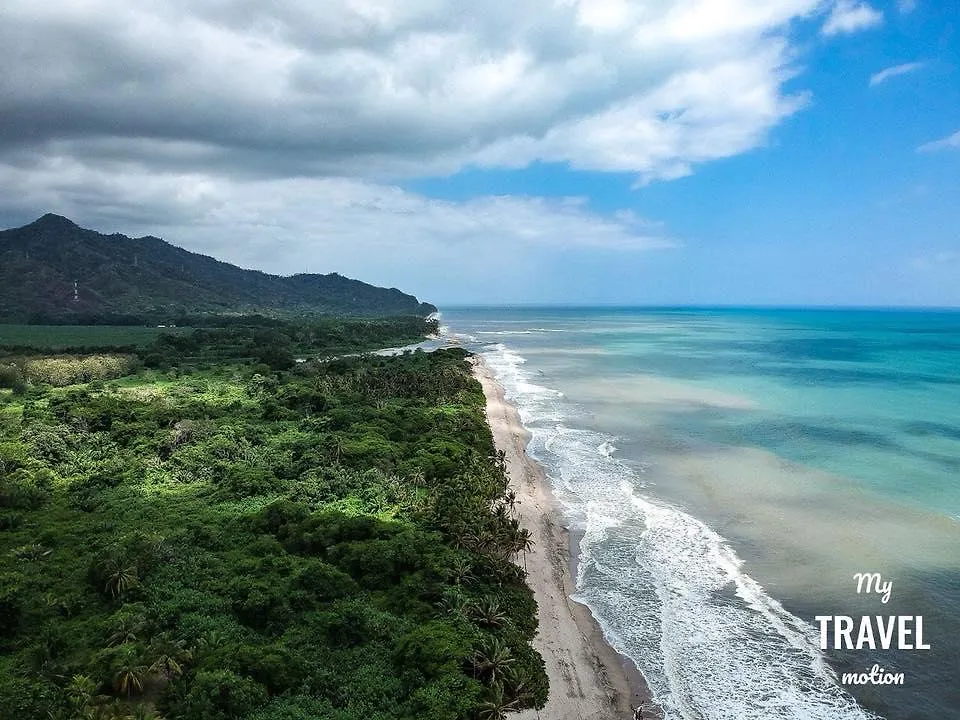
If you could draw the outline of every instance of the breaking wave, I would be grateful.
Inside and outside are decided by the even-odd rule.
[[[529,454],[544,466],[570,526],[582,530],[575,598],[590,608],[611,644],[637,664],[667,719],[696,720],[863,720],[877,717],[861,708],[836,682],[835,675],[819,651],[816,628],[787,611],[743,570],[743,563],[723,537],[688,513],[647,493],[641,471],[614,457],[616,437],[572,426],[579,412],[559,391],[533,382],[524,358],[501,343],[484,347],[482,357],[518,410],[531,435]]]

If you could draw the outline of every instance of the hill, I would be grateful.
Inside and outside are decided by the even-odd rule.
[[[153,236],[132,238],[119,234],[106,235],[80,227],[66,218],[48,213],[27,226],[0,231],[0,322],[15,322],[117,315],[138,315],[154,318],[170,318],[192,314],[301,313],[369,316],[398,315],[428,315],[437,308],[395,288],[380,288],[336,274],[301,274],[285,277],[245,269],[179,248]]]

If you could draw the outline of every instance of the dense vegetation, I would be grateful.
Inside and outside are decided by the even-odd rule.
[[[394,288],[380,288],[333,273],[324,275],[308,274],[280,277],[238,267],[178,248],[154,237],[132,238],[117,234],[107,235],[81,228],[65,218],[49,214],[24,227],[0,231],[0,321],[48,324],[80,318],[89,323],[91,317],[148,317],[154,324],[187,314],[254,313],[313,313],[379,316],[400,314],[426,316],[436,308]]]
[[[159,327],[102,325],[92,326],[31,325],[17,324],[0,324],[0,354],[10,354],[18,350],[25,351],[79,351],[103,349],[126,349],[149,346],[163,334],[185,332],[190,329]]]
[[[303,318],[295,321],[257,316],[238,316],[227,318],[209,318],[205,327],[154,328],[98,325],[88,326],[0,325],[0,359],[7,358],[7,365],[19,356],[30,357],[46,351],[70,355],[100,353],[136,355],[149,364],[166,367],[173,363],[273,358],[285,368],[293,364],[295,357],[329,356],[387,346],[400,346],[418,342],[423,336],[437,331],[437,321],[415,316],[401,316],[375,319],[331,317]]]
[[[515,560],[530,541],[515,519],[502,459],[496,455],[483,413],[483,397],[461,350],[268,364],[248,350],[267,340],[254,328],[235,328],[165,337],[137,353],[117,377],[58,387],[1,360],[0,427],[0,717],[53,720],[157,716],[187,720],[306,720],[498,718],[508,709],[543,705],[547,689],[542,660],[528,645],[536,626],[535,605]],[[288,344],[337,345],[337,336],[292,327],[273,328]],[[356,344],[385,340],[397,326],[367,326],[365,341],[349,322],[339,329]],[[224,344],[219,332],[235,332],[237,342]],[[214,348],[233,348],[216,358]]]

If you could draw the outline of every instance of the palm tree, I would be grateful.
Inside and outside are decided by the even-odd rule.
[[[525,565],[525,553],[533,549],[534,543],[530,531],[525,528],[520,528],[514,533],[513,543],[514,553],[518,553],[522,552],[524,555],[524,567]]]
[[[479,718],[482,720],[504,720],[507,712],[519,710],[519,702],[516,698],[510,699],[505,692],[503,686],[496,682],[489,690],[485,700],[480,704],[479,711]]]
[[[455,549],[476,549],[479,544],[479,539],[473,530],[463,523],[459,523],[455,526],[449,528],[448,532],[451,537],[452,544]]]
[[[143,681],[146,674],[146,669],[141,665],[125,662],[114,675],[114,686],[117,692],[124,694],[129,698],[135,693],[140,693],[143,689]]]
[[[470,604],[466,597],[456,590],[445,593],[442,601],[442,605],[447,614],[466,616],[470,610]]]
[[[472,563],[467,557],[459,556],[453,559],[448,569],[448,575],[455,585],[461,585],[475,578],[472,571]]]
[[[481,624],[487,627],[500,627],[508,618],[507,614],[503,612],[496,600],[491,597],[487,597],[474,605],[473,610],[473,614]]]
[[[191,654],[199,657],[208,654],[225,643],[225,638],[223,634],[216,630],[210,630],[202,635],[197,641]]]
[[[504,687],[510,697],[521,706],[526,707],[531,707],[535,700],[532,688],[529,685],[529,678],[523,670],[516,667],[510,667],[504,675]]]
[[[333,445],[332,450],[334,451],[335,461],[339,465],[345,448],[344,438],[339,435],[334,435],[332,442]]]
[[[130,716],[131,720],[163,720],[163,718],[154,710],[140,703],[134,710],[132,715]]]
[[[502,504],[497,504],[493,510],[493,516],[498,524],[506,525],[512,518],[508,517],[506,505]]]
[[[120,552],[114,552],[101,565],[105,579],[104,591],[110,594],[111,598],[118,598],[138,585],[138,574],[136,564],[128,561]]]
[[[91,703],[95,696],[98,686],[89,676],[81,674],[75,674],[72,678],[66,689],[66,693],[69,699],[71,709],[75,717],[80,718],[93,717],[93,710]]]
[[[502,643],[499,639],[494,638],[484,643],[473,655],[473,665],[476,671],[492,686],[502,681],[505,673],[516,661],[509,646]]]
[[[185,649],[182,644],[173,640],[168,635],[161,635],[151,643],[150,656],[154,658],[148,669],[148,673],[161,675],[166,681],[182,675],[183,671],[181,664],[191,659],[192,655],[189,650]]]
[[[120,645],[129,642],[137,642],[139,634],[145,629],[145,623],[142,617],[135,615],[123,615],[112,634],[107,638],[107,646],[111,647]]]
[[[508,489],[504,494],[503,499],[504,503],[509,509],[512,517],[515,514],[517,505],[519,504],[519,500],[514,490]]]

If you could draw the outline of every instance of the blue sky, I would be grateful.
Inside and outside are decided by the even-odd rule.
[[[11,0],[0,30],[0,62],[13,70],[0,79],[0,220],[16,226],[50,210],[102,231],[158,235],[183,247],[272,272],[335,272],[407,290],[440,305],[470,303],[877,305],[960,306],[960,4],[947,0],[864,2],[852,0],[592,0],[468,3],[421,0],[337,0],[323,12],[302,0],[290,0],[265,8],[167,0],[119,11],[105,0],[61,0],[39,10],[34,2]]]

